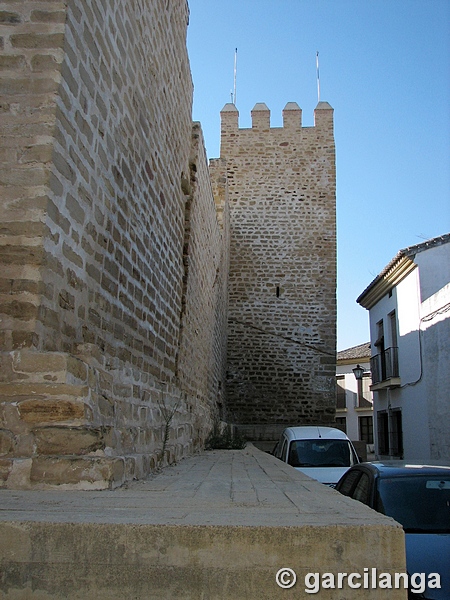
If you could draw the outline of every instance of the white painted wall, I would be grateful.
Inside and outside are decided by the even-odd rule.
[[[347,435],[353,441],[359,440],[359,427],[358,418],[361,416],[373,416],[373,410],[369,409],[356,409],[357,399],[357,382],[352,370],[358,364],[364,368],[368,373],[370,370],[370,362],[359,361],[352,364],[337,365],[336,370],[336,375],[344,375],[346,395],[346,412],[337,411],[336,417],[346,417]]]
[[[386,294],[370,311],[369,315],[371,340],[373,345],[378,335],[377,323],[383,318],[386,349],[391,346],[389,316],[392,311],[396,311],[397,321],[399,368],[401,387],[389,390],[374,391],[374,433],[376,450],[378,454],[377,435],[377,411],[402,408],[404,458],[408,460],[450,459],[450,266],[450,243],[436,248],[425,250],[417,255],[415,261],[418,267],[410,273],[393,289],[391,294]]]
[[[416,255],[414,262],[419,266],[420,278],[421,302],[425,302],[429,298],[447,285],[450,281],[450,242],[433,248],[428,249]]]
[[[423,352],[424,356],[425,391],[428,404],[428,414],[430,437],[430,457],[434,459],[445,459],[450,461],[450,283],[444,286],[423,303],[421,312],[422,316],[421,324]]]
[[[401,408],[402,414],[404,459],[421,459],[429,458],[429,440],[427,404],[424,400],[422,370],[419,333],[420,322],[419,285],[419,270],[416,269],[410,273],[392,290],[392,294],[384,296],[370,311],[371,340],[375,341],[377,334],[377,324],[382,318],[384,323],[385,347],[390,348],[392,343],[389,314],[395,310],[397,319],[399,370],[402,387],[393,389],[374,391],[374,401],[375,451],[379,456],[377,433],[377,411]]]

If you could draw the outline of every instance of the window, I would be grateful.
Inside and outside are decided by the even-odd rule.
[[[359,419],[359,439],[369,444],[373,444],[373,416],[360,416]]]
[[[391,346],[387,347],[384,332],[383,319],[377,323],[377,338],[375,342],[376,354],[371,357],[372,383],[376,384],[390,379],[399,377],[398,358],[398,347],[397,320],[395,310],[388,315],[388,340]]]
[[[336,417],[336,427],[345,433],[347,433],[346,422],[346,417]]]
[[[378,444],[378,450],[379,454],[384,455],[388,455],[389,453],[388,415],[387,411],[379,411],[377,415]]]
[[[413,475],[405,477],[380,478],[378,486],[378,510],[393,518],[403,525],[406,532],[410,532],[450,533],[449,509],[450,503],[450,478],[448,474],[443,473],[439,476],[433,475]]]
[[[280,455],[281,460],[285,461],[286,459],[287,441],[288,440],[284,439]]]
[[[336,401],[336,409],[346,409],[346,400],[345,379],[345,375],[338,375],[336,378],[336,392],[337,396]]]
[[[390,328],[391,342],[391,346],[393,347],[397,347],[398,345],[397,329],[396,322],[396,313],[394,309],[389,315]]]
[[[353,488],[361,474],[361,472],[355,469],[346,473],[343,479],[340,487],[339,492],[346,496],[350,496]]]
[[[383,320],[381,320],[376,324],[377,330],[377,338],[375,342],[375,345],[380,353],[384,351],[384,327]]]
[[[402,423],[402,414],[400,408],[392,411],[391,419],[390,436],[390,444],[391,454],[396,457],[403,457],[403,446]]]
[[[352,498],[361,502],[368,505],[369,501],[370,481],[369,477],[366,473],[363,473],[356,486],[352,495]]]
[[[273,455],[277,458],[283,460],[283,456],[286,450],[287,441],[285,437],[283,436],[279,441],[276,446],[273,452]]]
[[[378,453],[387,456],[387,455],[399,458],[403,457],[402,413],[400,409],[393,409],[389,415],[387,411],[381,411],[377,413],[378,446]]]
[[[391,371],[393,376],[397,376],[399,372],[398,367],[398,347],[397,324],[396,314],[395,310],[389,314],[390,326],[391,344],[392,350],[390,359],[392,364],[391,365]]]
[[[384,381],[386,378],[386,366],[385,347],[384,328],[383,319],[377,323],[377,339],[375,343],[375,347],[377,348],[377,352],[380,358],[378,366],[379,366],[379,371],[378,376],[374,381]]]
[[[330,439],[332,440],[320,438],[321,439],[303,440],[293,440],[290,445],[289,452],[288,464],[295,467],[349,467],[357,462],[357,458],[348,440]]]

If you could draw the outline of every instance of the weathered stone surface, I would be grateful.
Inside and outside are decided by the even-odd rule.
[[[8,556],[2,561],[7,569],[5,599],[26,600],[33,581],[33,591],[43,600],[81,600],[93,593],[98,600],[121,600],[128,597],[143,600],[154,597],[163,600],[209,597],[219,600],[292,600],[306,595],[305,577],[309,573],[364,573],[366,564],[379,564],[379,573],[404,572],[404,559],[400,558],[403,540],[399,531],[396,536],[390,531],[377,526],[368,536],[362,527],[312,528],[298,526],[286,528],[262,527],[217,527],[130,525],[75,524],[21,523],[0,526],[2,545],[14,549],[22,542],[18,554],[20,561]],[[344,589],[320,589],[320,597],[326,600],[335,600],[337,590],[345,600],[381,600],[386,597],[386,589],[353,589],[346,585]],[[276,584],[275,576],[281,565],[292,565],[297,575],[297,584],[292,590],[284,590]],[[376,563],[371,543],[384,548],[389,556],[397,559],[392,565],[386,558]],[[389,599],[406,600],[406,589],[389,589]],[[338,558],[336,548],[345,549],[345,558]],[[330,539],[338,539],[339,543],[329,543]],[[82,562],[75,557],[84,556]]]
[[[11,12],[3,10],[0,10],[0,23],[2,24],[11,25],[15,25],[21,22],[21,16],[19,13]]]
[[[30,478],[31,484],[41,484],[41,486],[69,486],[73,489],[76,485],[81,489],[103,489],[119,485],[123,482],[125,465],[123,459],[118,459],[103,457],[37,457],[32,459]]]
[[[283,128],[272,130],[266,105],[255,106],[253,129],[239,131],[237,110],[229,107],[224,112],[221,157],[208,168],[200,126],[192,123],[192,83],[186,47],[188,6],[185,0],[46,2],[11,2],[0,13],[3,66],[0,83],[5,99],[0,126],[0,194],[0,339],[5,369],[0,378],[5,447],[12,438],[15,460],[7,485],[35,485],[45,471],[31,465],[36,453],[60,452],[63,467],[52,466],[47,482],[67,478],[68,453],[103,452],[105,443],[91,432],[114,429],[106,447],[111,456],[121,458],[93,469],[106,482],[141,476],[156,465],[174,461],[202,447],[214,418],[226,416],[226,343],[230,341],[228,418],[243,423],[318,422],[333,418],[332,368],[317,356],[332,357],[335,339],[335,286],[334,153],[332,109],[323,103],[317,109],[315,128],[301,129],[301,111],[291,103],[286,109]],[[227,273],[231,272],[229,331],[226,326],[228,306]],[[73,427],[84,427],[92,433],[74,433]],[[48,424],[62,429],[49,436]],[[74,481],[85,476],[77,465]],[[234,226],[230,248],[230,217]],[[231,218],[228,203],[229,192],[232,196]]]
[[[0,124],[1,193],[0,225],[0,331],[5,369],[0,375],[4,428],[15,436],[17,465],[9,485],[26,486],[32,469],[24,458],[60,452],[61,457],[105,450],[126,464],[118,478],[142,476],[165,461],[174,461],[201,447],[224,398],[226,286],[228,230],[218,221],[200,128],[192,125],[192,83],[186,47],[188,8],[186,0],[151,0],[143,6],[126,0],[73,2],[24,0],[2,12],[4,43],[0,87],[6,98]],[[163,432],[168,422],[174,432],[163,449]],[[107,442],[94,432],[115,429]],[[221,214],[226,213],[226,196],[221,199]],[[75,432],[73,425],[86,427],[85,433]],[[52,481],[58,481],[55,466]]]
[[[46,48],[46,49],[53,48],[62,48],[64,40],[64,35],[59,33],[52,34],[26,33],[24,34],[16,34],[11,36],[10,41],[13,48],[39,49]]]
[[[111,445],[111,437],[107,431],[101,429],[85,428],[47,427],[40,427],[34,431],[37,454],[48,455],[83,455],[102,450]]]
[[[20,320],[27,321],[31,320],[35,318],[37,314],[37,307],[32,303],[25,301],[13,300],[9,302],[0,303],[0,313],[9,317]]]
[[[316,110],[316,123],[314,128],[301,128],[301,111],[295,103],[288,103],[283,114],[283,128],[270,128],[270,110],[260,102],[252,112],[252,129],[238,129],[238,110],[228,103],[222,111],[221,158],[225,163],[229,193],[231,230],[229,296],[227,404],[229,420],[239,423],[244,432],[267,439],[286,425],[308,423],[331,423],[334,419],[334,371],[326,366],[335,360],[336,334],[336,270],[335,163],[332,109]]]
[[[58,399],[55,400],[42,397],[41,399],[25,400],[18,403],[20,417],[27,423],[47,423],[69,421],[69,422],[83,420],[85,416],[85,405],[81,402]]]
[[[0,456],[11,455],[13,454],[15,443],[14,435],[8,430],[0,429]]]
[[[12,355],[7,353],[0,353],[0,382],[10,382],[16,379],[21,379],[21,374],[15,374],[13,368],[13,362]]]
[[[13,464],[13,460],[11,459],[0,458],[0,483],[2,483],[6,482],[11,472]]]
[[[42,353],[36,352],[25,351],[21,352],[15,352],[11,354],[15,372],[24,374],[25,377],[38,373],[43,379],[57,377],[62,373],[66,373],[67,359],[66,355],[59,353]]]

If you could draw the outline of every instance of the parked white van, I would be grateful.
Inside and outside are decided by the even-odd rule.
[[[314,479],[329,486],[334,487],[341,477],[350,467],[359,462],[356,452],[351,442],[344,432],[336,428],[320,426],[299,426],[297,427],[290,427],[284,430],[278,443],[274,450],[273,455]]]

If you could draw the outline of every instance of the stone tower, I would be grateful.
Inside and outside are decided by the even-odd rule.
[[[315,127],[302,127],[301,110],[295,102],[289,102],[283,112],[283,128],[270,128],[270,110],[262,103],[256,104],[252,112],[252,128],[238,129],[238,109],[232,104],[226,104],[221,113],[221,159],[225,161],[229,193],[231,245],[230,250],[227,393],[228,420],[239,425],[241,430],[254,439],[274,439],[285,425],[333,422],[335,410],[336,291],[336,201],[335,150],[333,128],[333,110],[327,102],[319,102],[315,110]]]

